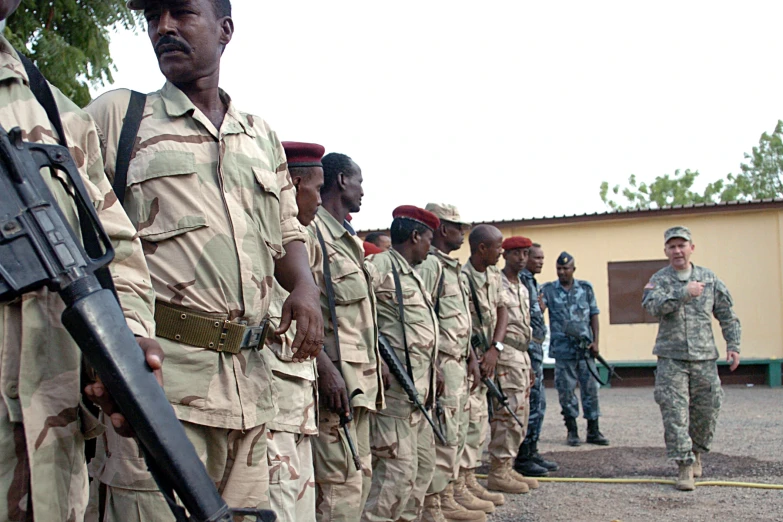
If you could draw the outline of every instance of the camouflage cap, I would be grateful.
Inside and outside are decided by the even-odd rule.
[[[453,205],[447,204],[428,203],[424,209],[436,215],[439,219],[458,224],[468,224],[462,221],[457,207]]]
[[[680,238],[684,239],[688,241],[692,241],[691,232],[687,227],[681,226],[675,226],[666,230],[664,234],[664,243],[668,242],[671,238]]]

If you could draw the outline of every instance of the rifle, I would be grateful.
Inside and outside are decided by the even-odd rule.
[[[602,386],[607,385],[613,376],[619,380],[623,380],[616,372],[614,368],[599,354],[594,354],[589,348],[592,341],[589,337],[585,335],[571,322],[565,324],[564,331],[565,334],[576,341],[579,345],[580,350],[587,362],[587,365],[594,379]],[[606,380],[602,380],[595,364],[596,359],[602,366],[606,368],[608,372],[608,376]]]
[[[436,425],[428,413],[414,384],[396,353],[386,338],[383,334],[379,334],[378,338],[380,355],[386,363],[389,369],[408,396],[409,400],[418,408],[431,426],[436,437],[443,446],[447,445],[447,441],[441,431]]]
[[[485,378],[481,381],[488,387],[488,395],[496,399],[502,407],[506,409],[520,426],[524,429],[526,429],[526,427],[510,407],[507,396],[503,393],[499,387],[492,379]]]
[[[339,414],[340,418],[340,426],[343,431],[352,456],[352,458],[356,471],[361,471],[361,462],[354,442],[349,429],[348,424],[353,421],[353,409],[350,405],[350,401],[358,394],[362,393],[362,391],[357,389],[349,397],[349,413],[342,412]]]
[[[230,509],[222,499],[153,374],[126,321],[110,282],[104,289],[96,276],[114,257],[111,240],[103,229],[67,147],[22,142],[22,130],[16,127],[8,133],[0,126],[0,301],[8,302],[45,287],[59,294],[66,306],[62,316],[63,324],[109,391],[135,432],[149,468],[178,522],[230,522],[234,515],[249,515],[265,522],[277,520],[274,512],[254,509]],[[40,173],[44,167],[62,171],[70,181],[79,213],[83,235],[103,250],[102,254],[92,257],[86,253]],[[182,501],[184,508],[175,503],[174,492]]]

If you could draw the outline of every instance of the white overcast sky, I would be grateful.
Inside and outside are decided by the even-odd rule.
[[[363,168],[365,194],[362,209],[353,222],[360,229],[387,227],[395,206],[436,201],[456,204],[469,222],[605,211],[598,194],[600,182],[621,183],[632,173],[643,179],[687,168],[701,171],[701,185],[739,170],[743,157],[783,115],[783,41],[779,38],[783,19],[783,2],[658,1],[562,2],[428,0],[387,2],[363,1],[233,0],[235,35],[224,56],[220,82],[240,108],[265,118],[284,140],[319,142],[329,151],[347,153]],[[156,91],[164,82],[145,32],[113,34],[111,52],[118,68],[114,83],[95,92],[124,87],[145,91]]]

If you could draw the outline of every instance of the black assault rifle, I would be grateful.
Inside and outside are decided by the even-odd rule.
[[[231,522],[235,515],[255,516],[265,522],[273,522],[276,518],[274,512],[254,509],[230,509],[222,499],[146,361],[144,355],[127,323],[112,289],[102,287],[96,275],[115,257],[111,242],[102,227],[67,147],[22,142],[22,131],[16,127],[8,133],[0,126],[0,301],[7,302],[20,298],[23,294],[46,287],[59,294],[66,306],[62,316],[62,322],[102,381],[132,427],[143,451],[147,464],[178,522]],[[90,233],[94,241],[102,247],[103,255],[89,257],[66,220],[40,172],[45,167],[62,171],[67,177],[80,215],[83,234]],[[175,491],[188,513],[173,500]]]
[[[507,396],[506,397],[491,377],[483,377],[482,381],[487,388],[488,395],[497,400],[500,405],[507,410],[521,427],[527,429],[511,408],[509,404]],[[482,331],[480,334],[473,334],[471,338],[471,343],[474,349],[480,349],[482,353],[486,352],[489,346],[488,342]]]
[[[426,409],[416,388],[414,383],[406,371],[402,363],[386,337],[379,333],[379,351],[381,356],[388,366],[390,371],[407,394],[409,399],[414,406],[419,409],[432,428],[435,436],[442,445],[447,445],[447,440],[431,418]]]
[[[579,344],[579,348],[586,361],[589,370],[598,383],[603,386],[609,383],[612,376],[616,377],[618,380],[622,380],[613,367],[598,353],[594,353],[588,348],[592,342],[588,336],[584,335],[574,323],[566,323],[564,329],[564,333],[568,336],[573,339]],[[595,365],[595,359],[609,372],[605,382],[601,377]]]

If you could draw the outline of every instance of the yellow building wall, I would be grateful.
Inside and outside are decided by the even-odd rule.
[[[543,271],[537,278],[540,283],[556,280],[555,260],[563,250],[574,256],[577,269],[574,277],[589,280],[593,284],[600,311],[600,350],[607,359],[613,361],[630,361],[653,360],[652,352],[658,324],[609,325],[608,262],[616,262],[666,259],[663,250],[663,232],[673,225],[686,225],[692,230],[695,250],[691,259],[694,264],[710,268],[728,286],[735,303],[735,310],[742,323],[742,357],[747,358],[783,358],[783,272],[783,211],[776,209],[762,210],[715,212],[677,216],[638,214],[625,220],[586,221],[577,223],[529,225],[524,226],[498,225],[505,237],[523,235],[542,245],[546,257]],[[714,321],[714,333],[721,358],[725,357],[725,345],[717,321]],[[464,262],[469,258],[467,239],[457,255]]]

